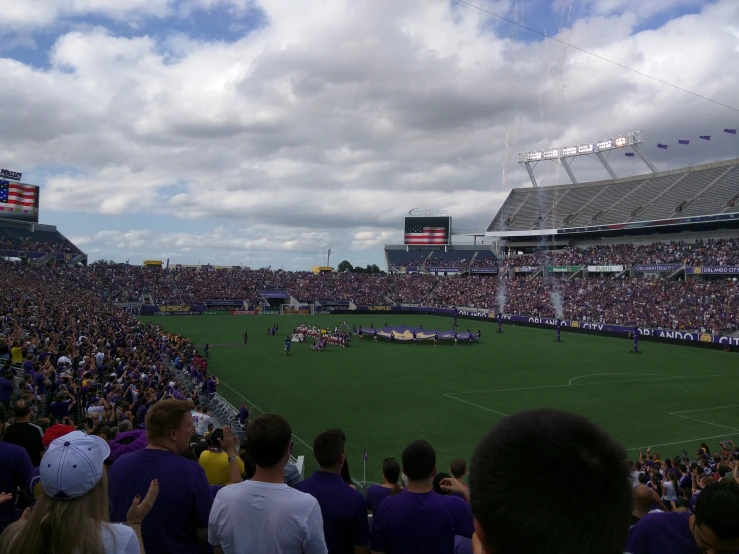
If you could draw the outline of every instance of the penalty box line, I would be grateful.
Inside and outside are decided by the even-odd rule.
[[[567,384],[553,385],[548,385],[529,387],[521,387],[497,389],[491,389],[442,393],[446,396],[450,395],[475,394],[494,392],[504,392],[534,390],[558,388],[594,386],[622,383],[659,381],[674,379],[687,379],[721,377],[739,377],[739,373],[732,373],[730,374],[715,374],[695,376],[667,376],[650,379],[633,379],[621,380],[603,381],[591,383],[573,383],[574,380],[583,377],[595,376],[600,374],[585,375],[572,378]]]

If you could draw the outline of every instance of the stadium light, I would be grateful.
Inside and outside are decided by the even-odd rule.
[[[617,176],[602,153],[621,148],[631,147],[640,157],[653,173],[657,172],[656,168],[645,156],[640,146],[643,142],[643,131],[635,131],[592,142],[587,142],[574,146],[570,146],[540,150],[520,152],[518,154],[518,163],[524,166],[528,172],[534,187],[538,187],[531,162],[548,161],[554,161],[561,164],[565,169],[573,183],[578,183],[571,168],[571,161],[566,159],[581,156],[595,155],[612,178],[616,180]]]

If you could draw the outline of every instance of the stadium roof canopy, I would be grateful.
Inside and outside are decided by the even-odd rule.
[[[513,189],[487,229],[487,236],[504,237],[560,233],[565,229],[579,230],[596,228],[613,229],[623,225],[679,223],[684,219],[687,224],[700,216],[717,216],[717,219],[739,217],[739,159],[725,161],[670,171],[606,181],[543,187]]]

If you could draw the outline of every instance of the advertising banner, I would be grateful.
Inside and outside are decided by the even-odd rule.
[[[257,315],[257,311],[253,310],[232,310],[231,312],[230,310],[230,315],[235,315],[239,316],[244,315]]]
[[[621,272],[625,269],[623,265],[588,265],[587,268],[588,272]]]
[[[739,275],[739,266],[701,266],[699,267],[686,267],[686,273],[697,275]]]
[[[416,273],[418,270],[418,268],[414,266],[401,266],[398,270],[402,273]]]
[[[639,334],[643,336],[680,341],[701,342],[729,346],[739,346],[739,337],[716,335],[705,333],[659,329],[639,327]],[[633,331],[633,327],[590,322],[585,322],[569,320],[563,320],[561,326],[586,330],[590,330],[625,334]],[[502,320],[517,323],[526,323],[551,327],[556,326],[556,319],[509,315],[503,315]]]
[[[684,266],[681,264],[637,264],[632,267],[637,272],[670,272],[675,271],[679,269]]]
[[[459,268],[445,267],[430,267],[428,272],[437,273],[457,273],[461,270]]]
[[[582,266],[550,266],[547,268],[549,273],[574,273],[580,270]]]
[[[204,301],[206,306],[238,306],[243,305],[243,301],[238,299],[212,299]]]
[[[259,292],[263,298],[289,298],[289,294],[284,290],[263,290]]]
[[[471,267],[470,272],[474,274],[497,274],[498,272],[498,268],[484,268],[480,267],[482,268],[472,268]]]
[[[459,316],[465,316],[479,318],[488,318],[491,310],[487,309],[477,308],[461,308],[457,311]]]
[[[203,305],[166,305],[162,306],[152,305],[145,305],[140,307],[139,313],[142,315],[202,315],[202,313],[206,311],[206,307]]]
[[[219,315],[219,316],[226,315],[231,315],[231,314],[229,310],[218,310],[214,311],[207,311],[203,312],[204,315],[208,315],[212,316]]]
[[[515,266],[514,268],[514,272],[519,273],[530,273],[535,272],[539,270],[539,266]]]

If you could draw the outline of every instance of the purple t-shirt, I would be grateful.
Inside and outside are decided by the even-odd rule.
[[[159,480],[160,490],[154,506],[142,523],[142,536],[147,554],[163,554],[173,552],[188,554],[195,554],[197,550],[196,528],[206,529],[213,496],[203,468],[197,463],[168,451],[153,449],[145,449],[121,456],[109,467],[108,478],[111,518],[111,522],[125,522],[127,512],[136,493],[144,498],[151,482],[155,478]]]
[[[473,527],[471,511],[466,503],[457,497],[440,495],[432,491],[427,493],[414,493],[406,491],[396,495],[388,497],[379,505],[377,513],[373,516],[373,527],[371,535],[371,550],[388,554],[454,554],[456,535],[471,536]]]
[[[38,387],[38,395],[45,395],[46,392],[45,377],[42,372],[37,372],[34,376],[33,381],[34,385]]]
[[[454,554],[473,554],[472,542],[471,538],[459,536],[455,536],[455,541]]]
[[[69,416],[69,408],[73,401],[70,399],[65,400],[51,403],[49,409],[50,413],[60,420],[65,417]]]
[[[17,491],[18,487],[25,488],[33,470],[33,464],[26,450],[20,446],[2,441],[0,441],[0,492],[13,492],[13,500],[0,504],[0,533],[9,524],[17,519],[15,505],[17,498]]]
[[[320,471],[316,471],[311,477],[297,484],[295,489],[313,496],[318,502],[321,509],[326,544],[330,554],[353,554],[355,545],[360,546],[366,546],[369,542],[369,534],[368,521],[364,498],[361,493],[346,484],[339,474]]]
[[[689,525],[689,520],[692,515],[688,512],[664,512],[662,513],[651,513],[644,516],[637,524],[632,527],[625,550],[625,554],[664,554],[668,553],[691,554],[700,554]]]
[[[368,489],[365,496],[367,508],[374,514],[375,514],[382,500],[391,495],[392,489],[373,484]]]

